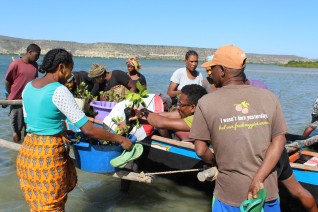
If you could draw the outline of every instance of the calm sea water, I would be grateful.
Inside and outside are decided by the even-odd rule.
[[[120,180],[105,175],[88,173],[78,170],[79,180],[79,185],[69,195],[66,210],[69,211],[211,211],[211,195],[208,195],[204,192],[195,190],[189,187],[181,186],[167,179],[158,177],[153,184],[148,184],[133,182],[128,193],[120,193]],[[317,84],[318,74],[318,69],[294,68],[289,68],[272,65],[258,65],[248,64],[246,71],[248,78],[263,80],[271,90],[279,97],[285,117],[291,133],[300,134],[310,121],[310,117],[312,105],[318,94],[318,88]],[[17,152],[0,147],[0,211],[29,211],[21,193],[18,182],[15,165]],[[166,92],[170,78],[174,70],[185,65],[182,61],[141,60],[142,67],[141,72],[145,75],[150,93],[155,93]],[[97,63],[107,65],[109,70],[119,69],[126,71],[125,60],[121,59],[83,58],[75,58],[75,62],[74,71],[84,70],[88,70],[93,63]],[[11,140],[11,133],[8,123],[8,108],[4,109],[0,107],[0,126],[1,138],[7,140]],[[0,55],[0,77],[3,79],[7,70],[8,66],[11,61],[11,55]],[[3,88],[3,81],[0,85],[0,99],[4,99]],[[205,76],[204,70],[200,68],[197,69]]]

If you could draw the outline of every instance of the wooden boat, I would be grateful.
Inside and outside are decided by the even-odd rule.
[[[196,154],[194,148],[194,144],[190,142],[182,141],[178,141],[170,139],[155,135],[147,137],[143,140],[139,142],[144,145],[144,151],[142,159],[144,163],[145,159],[150,162],[155,163],[158,165],[164,166],[168,169],[180,170],[191,169],[196,169],[203,168],[204,163]]]
[[[202,171],[205,169],[209,169],[211,165],[205,163],[195,154],[194,145],[192,142],[174,140],[155,135],[146,138],[139,142],[143,145],[144,151],[141,157],[135,162],[139,171],[145,172],[146,174],[154,177],[158,175],[172,180],[180,185],[194,188],[205,193],[210,196],[212,195],[214,187],[214,182],[210,179],[214,176],[216,168],[210,172]],[[201,176],[200,181],[198,180],[198,176]]]
[[[302,150],[304,151],[300,151],[293,154],[289,157],[291,167],[292,167],[295,177],[301,184],[304,188],[306,188],[315,198],[317,204],[318,202],[318,153],[307,150]]]

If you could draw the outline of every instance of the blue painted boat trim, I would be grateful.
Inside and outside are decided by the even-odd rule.
[[[194,150],[182,147],[180,147],[168,144],[163,142],[152,140],[151,147],[154,148],[160,149],[164,151],[166,151],[177,154],[192,158],[196,159],[201,160],[197,155]]]
[[[301,170],[297,169],[293,169],[293,173],[294,173],[296,179],[300,182],[301,182],[313,185],[318,185],[318,172],[312,171]]]

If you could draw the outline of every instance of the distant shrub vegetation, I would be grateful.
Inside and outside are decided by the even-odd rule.
[[[311,68],[318,68],[318,61],[300,61],[292,60],[290,61],[286,64],[282,65],[282,66],[291,67],[296,67]]]

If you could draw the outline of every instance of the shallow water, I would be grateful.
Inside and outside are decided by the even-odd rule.
[[[89,173],[78,170],[79,181],[77,187],[69,195],[66,210],[69,211],[195,211],[211,211],[211,196],[202,191],[198,191],[187,186],[181,186],[175,182],[159,177],[151,184],[133,182],[128,193],[124,193],[120,192],[120,180],[105,175]],[[318,69],[293,68],[289,68],[272,65],[256,65],[248,64],[246,71],[248,78],[263,80],[267,85],[280,99],[283,111],[291,133],[300,134],[310,121],[312,105],[315,100],[318,93],[316,83],[318,76]],[[17,152],[0,147],[0,211],[28,211],[28,208],[24,200],[18,184],[18,180],[16,175],[15,164]],[[183,61],[141,60],[142,67],[141,71],[145,76],[148,83],[148,88],[151,93],[155,93],[166,92],[169,82],[170,77],[174,70],[184,65]],[[118,69],[125,70],[125,61],[121,59],[83,58],[75,58],[75,71],[84,70],[88,70],[93,63],[98,63],[107,65],[110,70]],[[1,138],[7,140],[11,140],[11,132],[8,123],[8,108],[4,109],[0,107],[0,126]],[[3,79],[12,56],[0,55],[0,77]],[[4,99],[3,87],[3,83],[0,83],[0,99]],[[199,68],[203,75],[205,76],[203,69]]]

